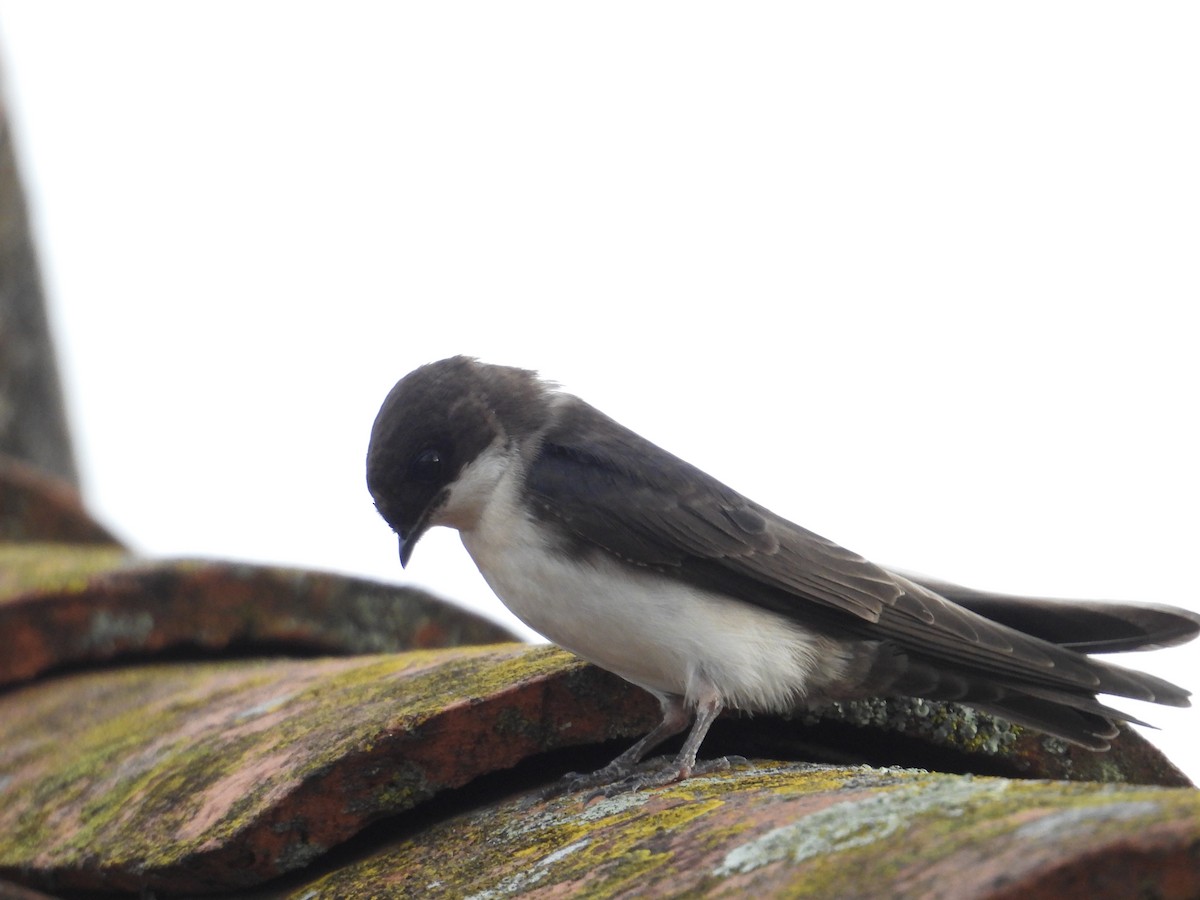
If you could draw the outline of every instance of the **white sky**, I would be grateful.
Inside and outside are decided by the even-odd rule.
[[[1200,7],[1187,3],[833,4],[483,3],[393,4],[0,2],[0,48],[90,506],[136,548],[150,556],[200,555],[288,563],[419,584],[508,621],[450,531],[427,535],[405,573],[364,489],[363,460],[372,417],[393,382],[418,364],[460,352],[541,370],[613,416],[787,516],[876,560],[981,587],[1049,595],[1154,600],[1200,608],[1197,562],[1200,245]],[[1200,712],[1135,708],[1163,729],[1151,738],[1200,779]],[[1127,660],[1200,690],[1194,648]]]

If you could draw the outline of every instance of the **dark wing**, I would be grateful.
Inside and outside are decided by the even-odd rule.
[[[1200,615],[1174,607],[1159,604],[1069,600],[1018,596],[983,591],[923,576],[904,573],[906,577],[938,595],[989,619],[1082,653],[1108,653],[1153,650],[1180,645],[1200,636]]]
[[[565,399],[555,426],[546,434],[538,455],[528,470],[526,484],[543,515],[557,519],[585,545],[598,546],[633,564],[665,570],[693,569],[695,563],[710,561],[739,576],[734,582],[773,588],[812,599],[848,615],[873,622],[903,594],[890,573],[826,539],[779,518],[689,464],[659,448],[576,398]]]
[[[833,633],[893,642],[914,658],[962,682],[962,699],[986,694],[1000,684],[1052,703],[1066,702],[1099,715],[1121,715],[1079,695],[1099,692],[1186,706],[1187,692],[1162,680],[1087,658],[1080,653],[984,617],[774,514],[574,398],[563,398],[560,415],[528,469],[526,483],[540,515],[557,520],[582,548],[601,548],[632,564],[665,571]]]

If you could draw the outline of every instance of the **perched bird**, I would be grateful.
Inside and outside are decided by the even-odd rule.
[[[1095,750],[1107,749],[1120,721],[1137,720],[1098,701],[1097,693],[1187,707],[1189,692],[1164,680],[1091,658],[1088,653],[1140,650],[1182,643],[1200,634],[1200,615],[1167,606],[1018,598],[984,593],[889,571],[773,513],[526,370],[486,364],[461,356],[422,366],[397,382],[374,422],[367,459],[367,483],[377,509],[399,537],[401,563],[406,565],[419,538],[433,525],[454,527],[492,590],[522,621],[557,644],[651,692],[662,703],[663,722],[587,783],[668,783],[693,773],[700,743],[723,708],[778,713],[833,700],[883,696],[910,696],[961,702]],[[676,760],[653,773],[633,774],[648,751],[694,723]]]

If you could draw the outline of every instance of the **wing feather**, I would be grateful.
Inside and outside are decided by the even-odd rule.
[[[1164,681],[1094,660],[1065,646],[1030,635],[980,615],[903,576],[885,570],[850,551],[761,507],[708,475],[630,431],[575,397],[561,396],[556,422],[546,431],[526,474],[526,486],[540,515],[557,520],[581,548],[600,548],[632,564],[664,571],[834,633],[894,642],[914,657],[953,671],[972,673],[971,680],[992,679],[1039,698],[1070,702],[1082,692],[1100,692],[1185,705],[1187,692]],[[1086,712],[1101,714],[1108,708],[1088,706]]]

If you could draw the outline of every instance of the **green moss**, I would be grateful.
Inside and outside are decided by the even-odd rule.
[[[38,739],[27,742],[21,759],[10,758],[13,770],[29,762],[48,774],[28,783],[10,784],[5,800],[23,811],[15,826],[0,838],[0,865],[19,865],[37,855],[67,867],[98,859],[105,865],[132,863],[146,870],[168,865],[250,826],[293,785],[324,774],[370,751],[377,735],[411,731],[465,694],[482,696],[532,674],[550,674],[571,660],[564,653],[512,644],[326,661],[324,668],[293,661],[232,662],[155,666],[75,676],[77,691],[45,689]],[[364,814],[403,809],[431,792],[418,768],[395,763]],[[265,774],[238,789],[232,800],[211,798],[217,786],[257,770]],[[190,823],[216,801],[215,819],[193,834]],[[280,754],[290,760],[285,767],[262,762]],[[71,699],[88,707],[83,717]],[[76,819],[65,829],[63,816]],[[316,672],[305,686],[304,674]]]
[[[127,551],[115,546],[50,543],[0,543],[0,605],[9,600],[29,592],[53,591],[74,592],[83,590],[91,577],[102,572],[118,568],[127,563],[130,557]]]
[[[596,897],[672,894],[705,895],[731,889],[740,897],[762,892],[795,896],[875,896],[891,885],[906,884],[955,854],[971,855],[1018,840],[1040,845],[1087,834],[1128,834],[1155,823],[1197,816],[1200,797],[1193,791],[962,777],[898,770],[777,764],[749,766],[648,792],[624,794],[588,804],[570,796],[539,805],[518,799],[458,816],[403,839],[370,858],[304,886],[296,896],[387,891],[409,895],[426,892],[484,900],[535,892]]]
[[[166,812],[173,819],[186,821],[192,813],[196,786],[242,757],[237,742],[195,743],[170,736],[179,720],[214,697],[211,693],[188,702],[179,699],[162,709],[138,705],[89,724],[76,721],[60,731],[70,739],[45,743],[35,749],[49,775],[9,794],[9,802],[22,806],[26,812],[0,846],[0,861],[9,864],[50,849],[68,863],[103,855],[111,860],[146,859],[155,846],[170,847],[167,841],[148,842],[142,823]],[[105,695],[119,696],[127,689],[134,692],[147,675],[152,678],[166,667],[108,673]],[[78,818],[67,839],[61,840],[55,827],[63,809],[78,809]],[[187,671],[200,683],[210,667],[172,667],[169,674],[176,680]],[[94,682],[103,676],[84,676],[80,680]]]
[[[966,752],[999,755],[1012,749],[1022,729],[1004,720],[955,703],[914,698],[873,698],[851,701],[835,702],[800,715],[805,724],[813,725],[826,718],[844,722],[855,726],[918,736],[931,742]]]
[[[1078,835],[1083,827],[1095,832],[1131,833],[1140,819],[1146,824],[1173,816],[1195,816],[1198,803],[1194,792],[1154,788],[1122,790],[1121,802],[1114,805],[1112,795],[1095,785],[915,774],[910,781],[868,793],[860,799],[850,798],[730,849],[714,874],[719,876],[742,875],[779,863],[803,866],[803,877],[797,877],[794,896],[857,896],[888,884],[902,872],[933,865],[938,859],[983,846],[998,847],[1001,839],[1016,832],[1039,841]],[[1031,820],[1028,813],[1036,810],[1044,814]]]
[[[507,804],[466,814],[398,844],[370,860],[317,880],[297,894],[376,889],[385,879],[392,889],[410,893],[435,888],[440,894],[483,900],[517,895],[534,889],[561,890],[599,898],[639,895],[656,886],[695,876],[688,859],[677,855],[681,835],[697,855],[736,843],[754,825],[741,816],[729,815],[730,789],[735,783],[739,791],[777,793],[782,797],[832,790],[865,773],[862,769],[806,768],[798,777],[795,767],[774,767],[750,766],[718,776],[696,778],[652,792],[622,794],[587,804],[570,795],[531,809],[518,810]]]

